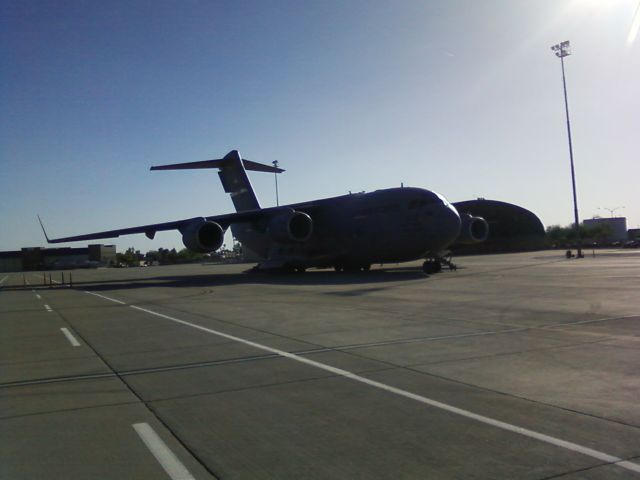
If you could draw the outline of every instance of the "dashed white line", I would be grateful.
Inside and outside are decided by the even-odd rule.
[[[52,312],[52,311],[51,307],[47,304],[44,304],[44,308],[48,311],[46,312]]]
[[[64,327],[60,329],[65,336],[71,344],[71,345],[75,347],[79,347],[81,345],[78,341],[68,329]]]
[[[136,432],[172,480],[195,480],[187,469],[157,434],[149,424],[145,423],[138,423],[132,425]]]
[[[406,398],[498,428],[531,438],[603,461],[613,464],[634,472],[640,473],[640,465],[600,451],[511,424],[478,414],[385,384],[363,377],[352,372],[334,367],[288,352],[284,351],[182,320],[134,305],[129,306],[134,309],[231,340],[262,350],[267,351],[292,360],[318,368],[332,373],[388,392]],[[124,302],[95,294],[103,298],[123,304]]]

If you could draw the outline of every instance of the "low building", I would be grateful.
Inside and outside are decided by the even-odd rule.
[[[626,217],[612,217],[608,218],[599,218],[585,219],[583,222],[584,226],[590,228],[594,227],[607,226],[610,231],[605,240],[608,242],[623,242],[628,239],[627,226],[627,222]]]
[[[83,248],[64,247],[60,248],[51,248],[31,247],[16,251],[0,252],[0,271],[4,272],[80,268],[84,268],[113,265],[116,261],[116,249],[114,245],[93,244]]]

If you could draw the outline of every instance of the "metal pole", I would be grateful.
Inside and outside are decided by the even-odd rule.
[[[561,57],[561,62],[565,108],[567,127],[569,148],[570,158],[571,174],[574,210],[575,229],[577,245],[577,258],[583,258],[582,249],[582,245],[579,227],[579,220],[577,198],[576,190],[575,173],[573,154],[570,122],[565,75],[564,62],[564,56]]]
[[[276,197],[276,203],[278,207],[279,205],[278,186],[277,176],[277,172],[274,172],[275,185]],[[279,167],[278,166],[278,162],[279,161],[275,160],[272,162],[275,168]]]

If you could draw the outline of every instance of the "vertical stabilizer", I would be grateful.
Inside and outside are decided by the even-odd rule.
[[[240,155],[237,150],[231,150],[222,160],[218,174],[225,192],[230,194],[232,201],[237,212],[259,209],[260,206],[247,174]]]

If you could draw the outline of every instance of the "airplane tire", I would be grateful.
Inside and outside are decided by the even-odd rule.
[[[442,267],[439,261],[433,260],[429,260],[424,262],[422,268],[424,273],[426,274],[430,274],[439,273],[442,269]]]

